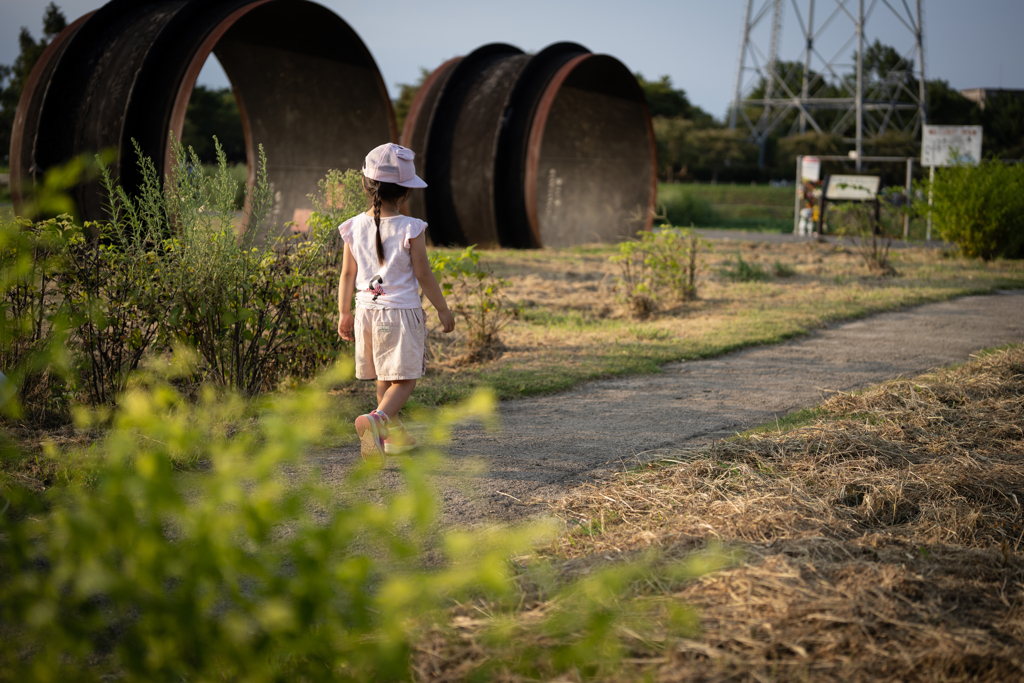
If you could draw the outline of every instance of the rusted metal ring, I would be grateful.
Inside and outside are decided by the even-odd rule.
[[[494,160],[495,176],[495,213],[501,246],[517,248],[535,248],[541,246],[540,240],[531,232],[524,193],[529,134],[537,112],[538,105],[550,81],[566,62],[580,55],[589,54],[589,50],[581,45],[569,42],[561,42],[549,46],[532,57],[518,78],[509,97],[509,104],[502,122],[502,128]]]
[[[38,129],[38,118],[50,76],[57,62],[71,39],[82,25],[94,12],[89,12],[71,23],[52,40],[39,57],[24,86],[16,109],[9,155],[10,171],[10,183],[12,198],[16,211],[21,211],[24,199],[22,190],[23,174],[34,176],[37,172],[34,159],[34,145]]]
[[[597,240],[619,240],[652,223],[656,183],[656,150],[649,112],[642,90],[633,75],[614,57],[593,54],[575,43],[558,43],[529,58],[510,45],[486,45],[462,59],[450,60],[432,74],[416,96],[403,132],[404,143],[425,155],[425,178],[429,184],[421,200],[411,201],[410,212],[430,222],[435,243],[515,247],[559,246]],[[538,206],[539,183],[552,173],[543,209]]]
[[[424,180],[429,184],[425,194],[425,208],[433,242],[441,244],[477,244],[492,246],[497,242],[493,223],[486,206],[492,188],[493,148],[483,155],[479,154],[496,135],[502,111],[501,103],[496,107],[491,96],[484,116],[477,109],[481,85],[490,70],[498,68],[510,58],[524,54],[517,47],[496,43],[483,46],[458,61],[445,79],[431,112],[426,144],[428,151],[424,167]],[[497,88],[508,87],[507,78],[493,85]],[[476,204],[471,209],[467,203]]]
[[[549,83],[537,107],[530,130],[523,188],[530,232],[539,245],[566,246],[595,241],[618,241],[652,225],[656,193],[656,144],[646,99],[635,77],[620,61],[607,55],[581,54],[563,65]],[[539,206],[540,185],[546,185],[545,207]]]
[[[133,139],[160,170],[168,168],[168,132],[181,136],[186,107],[199,71],[211,52],[218,57],[233,86],[243,117],[252,180],[255,151],[262,144],[268,156],[268,178],[275,196],[274,221],[280,225],[308,214],[308,194],[316,191],[316,181],[332,168],[360,168],[366,151],[397,136],[393,110],[384,82],[370,53],[354,31],[330,10],[307,0],[190,0],[175,2],[155,0],[113,0],[57,37],[63,47],[43,64],[37,84],[28,97],[39,106],[29,108],[22,131],[36,130],[32,140],[23,133],[12,146],[12,169],[17,165],[19,187],[38,178],[40,173],[79,154],[115,147],[119,155],[111,170],[131,192],[141,184],[132,143]],[[104,218],[103,197],[94,183],[77,187],[74,196],[86,221]]]

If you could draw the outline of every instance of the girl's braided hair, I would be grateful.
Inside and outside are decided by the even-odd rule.
[[[385,255],[380,232],[381,207],[384,202],[400,202],[408,193],[409,189],[394,183],[378,181],[364,176],[362,180],[364,190],[372,202],[374,220],[376,227],[376,247],[379,264],[383,265],[385,261]]]

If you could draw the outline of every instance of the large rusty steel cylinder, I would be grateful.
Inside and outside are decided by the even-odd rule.
[[[247,149],[250,184],[254,181],[258,145],[266,150],[268,179],[274,196],[272,223],[279,229],[292,220],[302,224],[312,205],[307,197],[330,168],[360,168],[367,150],[398,137],[392,106],[376,63],[356,33],[332,11],[308,0],[114,0],[72,24],[51,43],[32,72],[19,103],[11,148],[11,182],[16,203],[46,171],[80,154],[112,149],[117,152],[111,171],[130,192],[141,183],[133,140],[160,170],[170,170],[170,134],[181,137],[187,106],[198,74],[212,52],[222,64],[239,103]],[[104,198],[96,183],[84,183],[74,189],[74,198],[84,220],[104,219]]]
[[[486,45],[468,55],[445,62],[426,79],[413,102],[402,133],[402,143],[415,150],[428,188],[413,192],[408,211],[428,222],[430,238],[438,244],[525,248],[566,246],[597,241],[619,241],[651,225],[656,185],[656,152],[649,112],[641,87],[628,69],[613,57],[593,54],[575,43],[557,43],[532,56],[504,43]]]

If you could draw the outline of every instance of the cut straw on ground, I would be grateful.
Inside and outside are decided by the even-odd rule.
[[[973,358],[968,364],[912,379],[889,382],[858,395],[839,395],[822,404],[813,423],[785,432],[760,432],[694,451],[667,453],[664,461],[581,488],[552,506],[571,531],[547,551],[547,561],[564,577],[578,577],[611,566],[633,563],[653,549],[663,563],[717,543],[743,557],[733,567],[686,582],[657,581],[657,572],[631,586],[629,599],[695,607],[701,627],[689,635],[653,639],[621,633],[629,648],[613,673],[601,673],[601,680],[714,681],[1007,681],[1024,680],[1024,348],[1018,346]],[[422,654],[436,664],[417,668],[422,680],[462,680],[487,662],[489,653],[475,633],[488,629],[488,619],[478,612],[471,624],[463,611],[458,643],[433,641]],[[514,617],[522,624],[517,647],[529,646],[529,623],[551,608],[524,573],[523,604]],[[552,680],[579,680],[578,672],[540,667]],[[499,679],[538,680],[505,668]]]

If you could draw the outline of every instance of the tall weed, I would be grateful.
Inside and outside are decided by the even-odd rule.
[[[896,273],[888,259],[892,242],[902,236],[905,216],[915,217],[920,210],[917,204],[908,207],[903,192],[900,188],[886,188],[879,192],[877,206],[870,202],[844,202],[829,207],[830,224],[836,234],[853,238],[858,252],[870,271],[881,274],[891,274]]]
[[[700,255],[702,249],[706,248],[702,240],[690,230],[665,227],[650,231],[641,231],[638,235],[639,239],[621,242],[619,246],[619,253],[610,258],[619,265],[618,288],[620,297],[632,314],[641,319],[648,317],[657,307],[659,300],[686,302],[698,297],[698,276],[703,264]]]
[[[770,274],[760,264],[749,262],[744,260],[738,251],[734,258],[727,261],[720,267],[719,272],[722,276],[734,281],[743,282],[751,282],[764,281],[770,279]]]
[[[480,264],[480,253],[471,245],[457,255],[450,255],[439,252],[431,252],[429,256],[431,268],[437,277],[443,293],[453,313],[464,321],[467,330],[469,356],[488,356],[489,352],[501,347],[499,332],[519,314],[519,307],[507,299],[504,290],[512,283],[494,275],[490,270]]]
[[[362,187],[362,174],[358,171],[331,170],[318,184],[318,193],[308,195],[315,208],[307,223],[307,233],[293,237],[289,246],[293,258],[307,265],[294,273],[299,283],[285,328],[286,339],[282,354],[286,360],[282,371],[293,377],[309,379],[330,365],[345,347],[339,341],[337,331],[337,293],[344,246],[337,228],[340,224],[366,209],[367,199]]]

